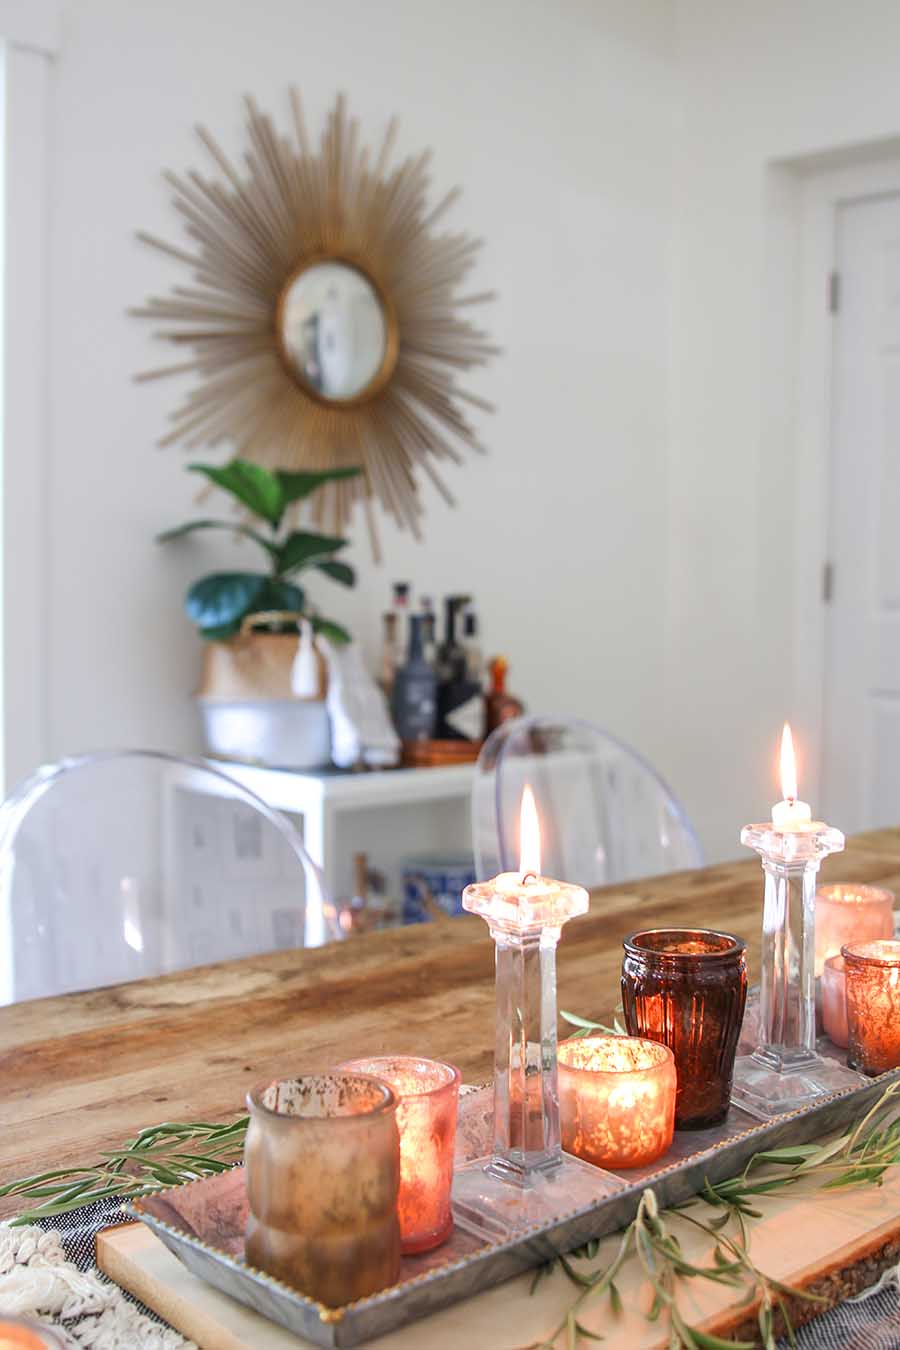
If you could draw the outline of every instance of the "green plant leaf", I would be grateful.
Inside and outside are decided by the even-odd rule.
[[[313,566],[336,581],[351,588],[355,583],[355,572],[351,566],[341,561],[326,560],[314,563]]]
[[[199,634],[204,640],[217,641],[226,641],[232,637],[239,631],[240,624],[239,620],[232,623],[211,627],[203,627],[199,629]]]
[[[181,538],[197,530],[218,529],[241,534],[251,539],[267,551],[273,558],[277,556],[277,546],[251,527],[238,522],[230,522],[213,519],[201,519],[185,523],[156,535],[156,543],[166,543]]]
[[[340,644],[346,644],[352,641],[351,634],[340,625],[332,621],[315,616],[311,616],[311,621],[315,634],[321,634],[330,640]]]
[[[276,563],[276,570],[281,577],[310,564],[314,561],[325,560],[331,554],[346,546],[347,541],[341,538],[300,531],[296,531],[289,534],[280,547]]]
[[[219,487],[228,492],[257,515],[277,527],[281,520],[286,503],[281,482],[275,474],[256,464],[238,458],[221,467],[193,463],[188,466],[189,471],[203,474]]]
[[[260,597],[264,594],[270,579],[264,574],[247,572],[212,573],[191,585],[186,597],[185,606],[188,616],[201,630],[218,629],[238,623],[248,613],[260,608]]]
[[[256,610],[283,610],[292,612],[299,615],[304,612],[305,602],[305,594],[303,589],[292,583],[279,578],[267,578],[265,592],[256,606]]]
[[[276,476],[281,487],[285,506],[295,501],[305,499],[320,487],[329,482],[350,478],[359,475],[361,470],[358,466],[319,471],[301,472],[276,471]]]

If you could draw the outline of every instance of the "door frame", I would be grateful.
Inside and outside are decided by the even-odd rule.
[[[15,194],[2,193],[0,311],[3,339],[0,375],[2,419],[2,509],[0,523],[0,796],[6,795],[19,779],[34,771],[46,756],[47,734],[48,599],[46,581],[46,489],[49,386],[49,282],[50,122],[52,62],[61,45],[60,0],[0,0],[0,41],[3,45],[2,167],[5,183],[15,183]]]
[[[801,169],[798,186],[796,374],[794,491],[802,509],[803,527],[797,531],[792,600],[794,706],[803,710],[803,719],[816,750],[804,767],[804,781],[809,784],[810,800],[821,801],[825,725],[825,645],[828,606],[823,592],[826,565],[829,561],[833,436],[832,399],[836,321],[840,315],[840,296],[836,315],[830,308],[830,279],[836,265],[837,213],[841,205],[900,193],[900,143],[891,141],[862,159],[855,155],[850,161],[822,168],[818,165]]]

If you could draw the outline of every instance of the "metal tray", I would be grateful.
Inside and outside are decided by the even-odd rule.
[[[351,1347],[427,1315],[536,1266],[595,1237],[601,1237],[626,1225],[634,1218],[643,1189],[652,1183],[661,1207],[684,1201],[701,1190],[706,1178],[714,1182],[736,1175],[757,1151],[812,1140],[859,1118],[900,1075],[897,1068],[859,1087],[824,1099],[819,1104],[786,1115],[775,1122],[759,1123],[734,1106],[724,1124],[704,1131],[677,1132],[669,1153],[650,1167],[612,1174],[622,1181],[622,1189],[586,1208],[562,1210],[556,1219],[507,1242],[487,1243],[457,1227],[450,1240],[435,1252],[403,1260],[398,1284],[342,1308],[327,1308],[249,1265],[243,1260],[243,1235],[247,1209],[242,1168],[145,1197],[124,1207],[132,1216],[146,1223],[189,1270],[211,1285],[291,1331],[324,1347]],[[460,1103],[463,1126],[457,1158],[461,1162],[485,1153],[481,1135],[486,1119],[485,1100],[476,1096]]]

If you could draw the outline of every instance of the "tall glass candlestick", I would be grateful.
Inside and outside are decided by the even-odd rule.
[[[587,911],[589,902],[585,889],[541,876],[539,831],[532,793],[526,787],[522,805],[520,872],[501,874],[489,881],[466,887],[462,907],[486,919],[496,948],[496,1004],[494,1085],[494,1137],[492,1157],[474,1161],[457,1170],[453,1185],[453,1210],[457,1223],[489,1238],[506,1237],[621,1188],[623,1182],[562,1152],[560,1137],[557,1044],[556,949],[564,922]]]
[[[858,1086],[863,1081],[858,1074],[816,1053],[815,986],[815,880],[823,858],[844,848],[842,832],[812,818],[808,805],[798,801],[790,729],[786,726],[782,747],[782,777],[784,800],[773,808],[772,821],[743,827],[740,841],[760,853],[765,879],[760,976],[759,1041],[753,1053],[736,1059],[732,1101],[757,1119],[767,1120],[809,1104],[818,1097]]]

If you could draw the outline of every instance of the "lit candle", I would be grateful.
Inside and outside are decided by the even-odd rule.
[[[772,822],[775,829],[784,832],[810,830],[812,825],[812,815],[810,805],[798,799],[796,763],[790,724],[784,723],[780,755],[780,772],[783,800],[772,807]]]
[[[449,1237],[453,1227],[450,1202],[457,1118],[460,1072],[454,1066],[431,1060],[412,1057],[385,1057],[352,1060],[339,1066],[342,1071],[371,1075],[387,1083],[398,1099],[397,1120],[400,1137],[400,1187],[398,1203],[402,1250],[404,1254],[421,1253],[437,1247]]]
[[[560,1112],[563,1149],[597,1166],[627,1169],[648,1164],[666,1152],[673,1140],[676,1091],[676,1069],[672,1050],[657,1041],[623,1036],[600,1036],[564,1041],[559,1047]]]
[[[892,938],[894,894],[886,889],[864,885],[838,884],[818,888],[815,899],[816,975],[821,976],[826,958],[839,954],[844,944]]]
[[[874,1076],[900,1066],[900,942],[891,939],[845,945],[842,950],[844,961],[848,1034],[848,1062],[863,1073]]]

